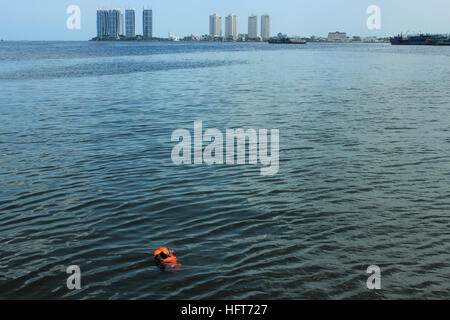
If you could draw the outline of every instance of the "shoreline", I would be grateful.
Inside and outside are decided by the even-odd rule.
[[[162,38],[160,39],[101,39],[103,40],[95,39],[91,39],[86,41],[93,42],[168,42],[175,43],[179,42],[194,43],[232,43],[237,44],[237,43],[241,44],[268,43],[268,41],[226,41],[192,40],[185,40],[181,39],[176,41],[170,39]],[[307,43],[312,43],[335,44],[380,44],[389,43],[389,40],[376,42],[352,41],[345,42],[327,41],[311,41],[303,40]]]

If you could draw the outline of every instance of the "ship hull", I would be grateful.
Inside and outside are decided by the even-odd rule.
[[[308,43],[304,41],[277,41],[269,40],[268,43],[273,44],[301,44],[303,45]]]
[[[424,42],[408,41],[391,41],[391,45],[405,45],[403,46],[410,45],[416,45],[414,46],[423,45],[421,46],[428,45]]]

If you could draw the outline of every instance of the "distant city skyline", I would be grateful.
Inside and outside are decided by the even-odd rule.
[[[0,39],[11,40],[87,40],[95,36],[97,32],[96,10],[103,8],[120,8],[124,15],[126,9],[133,8],[137,9],[135,25],[136,34],[142,34],[143,16],[139,13],[144,7],[153,9],[153,24],[152,35],[156,37],[166,37],[169,32],[181,37],[191,34],[200,35],[209,34],[208,25],[208,17],[215,12],[225,19],[231,12],[239,18],[235,31],[239,34],[248,33],[247,19],[253,13],[258,16],[258,35],[262,30],[260,17],[266,13],[270,15],[270,35],[275,35],[279,32],[307,37],[312,35],[326,37],[329,32],[339,30],[349,35],[370,36],[388,36],[403,32],[450,33],[450,23],[448,17],[450,10],[450,0],[430,0],[426,2],[419,0],[404,1],[376,0],[318,0],[314,1],[288,0],[276,3],[270,0],[248,0],[244,1],[230,0],[226,2],[215,0],[174,0],[170,1],[156,0],[151,1],[131,0],[63,0],[59,1],[49,0],[40,0],[38,7],[33,0],[23,0],[20,2],[4,1],[0,15]],[[69,16],[66,12],[68,5],[78,5],[81,9],[81,30],[68,30],[65,22]],[[381,9],[381,17],[382,21],[380,30],[369,30],[366,25],[368,15],[365,10],[371,5],[378,5]],[[126,25],[120,22],[121,32],[125,33]],[[123,22],[123,16],[118,17]]]

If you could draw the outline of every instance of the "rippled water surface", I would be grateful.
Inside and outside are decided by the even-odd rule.
[[[386,44],[309,44],[305,46],[271,46],[267,44],[31,42],[1,42],[0,51],[0,298],[160,299],[340,298],[450,298],[450,48],[424,47],[392,47]],[[274,176],[260,176],[260,165],[175,166],[171,160],[171,133],[178,128],[193,129],[193,120],[203,120],[203,128],[276,128],[280,130],[280,172]],[[153,264],[152,252],[159,244],[175,248],[183,266],[177,273],[159,271]],[[382,291],[366,290],[366,268],[374,263],[382,269]],[[66,287],[68,265],[80,265],[82,272],[82,290],[70,292]]]

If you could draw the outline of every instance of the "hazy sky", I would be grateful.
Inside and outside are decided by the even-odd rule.
[[[140,0],[0,0],[0,39],[13,40],[86,40],[96,36],[96,9],[102,7],[116,7],[120,8],[133,7],[137,9],[137,33],[142,35],[142,6],[148,6],[154,10],[154,36],[166,37],[170,31],[180,37],[191,33],[199,35],[209,33],[209,15],[216,12],[223,17],[231,13],[238,15],[238,33],[247,33],[247,17],[253,13],[259,15],[267,13],[271,16],[271,34],[282,32],[291,35],[309,36],[314,35],[324,36],[330,31],[344,31],[350,35],[375,36],[391,35],[401,32],[411,32],[450,33],[450,0],[297,0]],[[367,15],[366,10],[369,5],[378,5],[381,9],[381,30],[368,30],[366,26]],[[73,4],[81,7],[81,30],[67,30],[66,21],[69,16],[66,12],[67,7]]]

